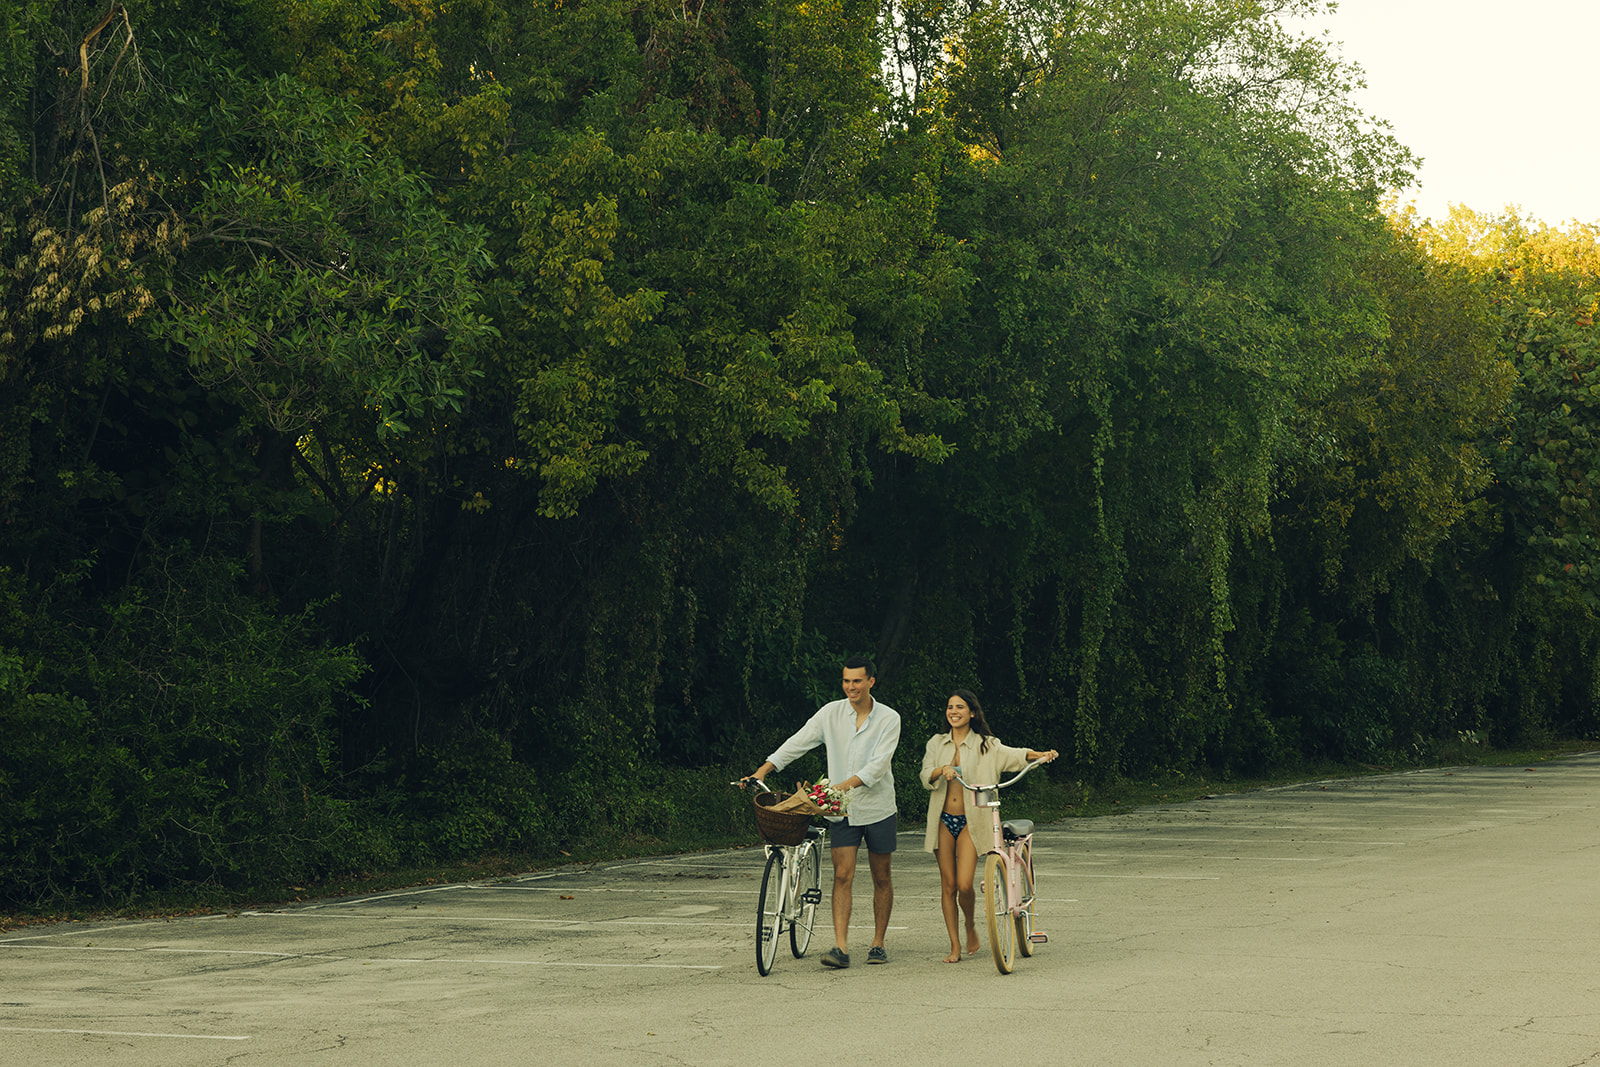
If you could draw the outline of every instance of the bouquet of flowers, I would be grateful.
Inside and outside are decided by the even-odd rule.
[[[806,790],[806,795],[821,811],[821,815],[838,816],[846,814],[849,804],[848,792],[834,787],[830,784],[828,779],[824,776]]]

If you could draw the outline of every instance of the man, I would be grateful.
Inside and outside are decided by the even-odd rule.
[[[876,673],[870,660],[856,656],[843,663],[842,684],[845,698],[823,706],[749,777],[764,780],[767,774],[786,766],[820,744],[826,745],[828,778],[835,787],[849,791],[849,808],[845,817],[830,817],[830,851],[833,873],[832,914],[836,943],[820,960],[825,967],[845,968],[850,965],[848,938],[852,904],[852,888],[860,842],[866,841],[873,887],[874,937],[866,959],[869,964],[888,963],[884,940],[894,899],[889,867],[896,844],[897,809],[891,764],[902,727],[898,713],[870,696]]]

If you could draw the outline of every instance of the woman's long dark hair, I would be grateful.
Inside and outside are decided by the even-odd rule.
[[[965,689],[958,689],[951,692],[948,696],[961,698],[968,706],[972,714],[968,728],[980,734],[980,753],[986,753],[988,741],[994,736],[987,723],[981,703],[975,694]]]

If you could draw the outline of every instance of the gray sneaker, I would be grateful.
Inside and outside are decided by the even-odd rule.
[[[842,969],[850,967],[850,956],[835,946],[821,957],[821,962],[824,967]]]
[[[889,960],[885,949],[881,946],[874,946],[869,949],[867,960],[867,964],[886,964]]]

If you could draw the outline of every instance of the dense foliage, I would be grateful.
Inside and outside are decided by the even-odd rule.
[[[593,0],[225,0],[23,0],[0,13],[0,721],[0,902],[113,899],[186,882],[246,885],[503,849],[554,850],[578,834],[648,835],[691,816],[702,768],[750,768],[836,687],[844,655],[875,656],[879,696],[905,715],[905,780],[953,687],[977,688],[1003,738],[1070,753],[1075,778],[1291,765],[1304,759],[1425,760],[1442,744],[1595,732],[1600,691],[1600,373],[1595,364],[1600,245],[1595,229],[1470,214],[1426,226],[1380,203],[1415,161],[1349,100],[1358,71],[1286,27],[1312,0],[989,0],[985,3]]]

